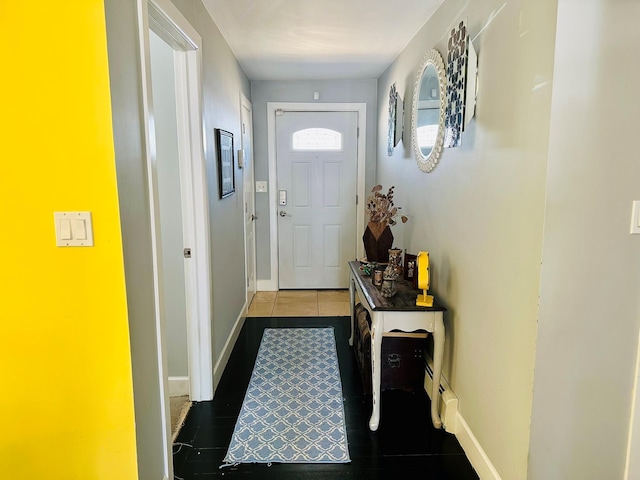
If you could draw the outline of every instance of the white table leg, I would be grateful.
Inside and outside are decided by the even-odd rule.
[[[356,319],[355,318],[355,297],[354,280],[350,275],[349,286],[350,303],[351,323],[351,330],[349,340],[349,345],[353,347],[354,339],[354,327]]]
[[[372,414],[369,423],[369,427],[372,432],[378,429],[380,417],[380,411],[381,357],[382,329],[380,328],[378,315],[373,315],[372,321],[371,342],[372,383]]]
[[[440,311],[436,316],[435,326],[433,334],[434,346],[434,358],[433,379],[431,401],[431,414],[434,427],[439,429],[443,426],[439,415],[439,410],[440,392],[439,392],[445,341],[445,333],[443,321],[443,315]]]

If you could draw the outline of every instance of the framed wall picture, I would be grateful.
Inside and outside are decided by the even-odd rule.
[[[417,286],[417,266],[416,262],[417,260],[417,256],[405,252],[404,259],[404,279],[407,280]]]
[[[221,199],[229,196],[235,192],[234,160],[233,134],[221,129],[215,129],[216,143],[216,148],[218,168],[219,186],[219,195]]]
[[[394,148],[396,144],[395,140],[396,124],[396,110],[397,94],[396,87],[395,83],[391,85],[389,95],[389,106],[388,129],[388,156],[392,156],[394,152]]]
[[[396,147],[402,139],[404,123],[404,103],[398,92],[396,92],[395,113],[394,139],[394,143]]]
[[[403,102],[398,93],[396,87],[395,83],[390,87],[389,100],[389,112],[388,135],[388,155],[392,156],[394,152],[394,148],[398,145],[402,137],[403,121],[404,110],[403,106]]]

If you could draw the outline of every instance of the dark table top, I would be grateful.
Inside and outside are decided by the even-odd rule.
[[[382,296],[380,288],[373,285],[371,276],[367,276],[360,268],[362,262],[356,261],[350,261],[349,265],[369,304],[373,310],[388,311],[446,311],[446,308],[439,306],[435,300],[433,307],[422,307],[415,304],[417,295],[422,293],[422,291],[413,289],[412,283],[400,277],[395,281],[397,292],[393,297],[387,298]]]

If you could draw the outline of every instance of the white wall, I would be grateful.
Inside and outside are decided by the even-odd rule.
[[[448,338],[445,373],[460,399],[460,412],[503,479],[623,478],[639,327],[640,237],[628,235],[632,200],[640,198],[640,163],[635,156],[640,147],[637,131],[640,103],[631,93],[640,80],[640,63],[633,61],[640,46],[640,6],[637,2],[596,0],[499,1],[468,2],[448,0],[379,80],[378,181],[396,185],[398,203],[410,214],[410,223],[395,229],[394,234],[412,252],[424,247],[431,252],[434,291],[449,307],[446,320]],[[445,54],[444,40],[451,25],[465,16],[479,56],[479,92],[477,115],[464,136],[462,148],[446,150],[433,174],[417,174],[411,155],[410,134],[405,130],[404,143],[392,158],[385,156],[387,120],[384,110],[390,85],[395,81],[407,104],[411,103],[415,70],[422,52],[433,45]]]
[[[640,199],[640,137],[639,132],[640,100],[635,91],[640,83],[640,28],[640,3],[629,1],[593,0],[559,0],[550,138],[539,321],[533,404],[529,469],[531,479],[623,479],[640,317],[640,235],[629,235],[632,200]]]
[[[153,103],[154,124],[156,135],[156,155],[160,224],[163,283],[163,302],[166,325],[168,376],[188,376],[188,359],[184,262],[183,249],[182,210],[178,145],[173,49],[151,30],[149,34]]]
[[[448,308],[445,321],[447,335],[444,373],[459,398],[459,411],[502,478],[510,480],[526,479],[534,368],[545,195],[556,5],[555,0],[483,1],[446,0],[378,81],[378,182],[385,187],[396,185],[396,203],[409,215],[409,223],[392,227],[397,245],[413,253],[423,248],[430,252],[433,292]],[[412,154],[410,127],[414,81],[424,52],[434,47],[445,57],[450,29],[465,17],[479,57],[479,90],[476,116],[463,136],[461,148],[447,149],[432,174],[420,173]],[[387,156],[387,112],[389,88],[394,81],[406,105],[404,138],[392,157]]]
[[[254,131],[254,161],[256,181],[268,181],[269,172],[268,165],[267,130],[267,102],[291,102],[314,103],[313,93],[317,91],[320,95],[319,103],[365,103],[367,107],[366,168],[365,176],[367,190],[373,187],[375,179],[376,149],[376,134],[375,127],[377,116],[377,85],[375,80],[335,80],[331,81],[251,81]],[[271,278],[270,252],[269,209],[269,193],[256,193],[256,245],[257,279],[264,280]]]

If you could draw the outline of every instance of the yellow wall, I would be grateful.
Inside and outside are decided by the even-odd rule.
[[[80,2],[54,2],[39,0],[27,2],[0,2],[0,204],[0,354],[0,410],[3,416],[0,438],[0,477],[16,479],[132,479],[137,477],[131,367],[111,120],[103,0],[84,0]],[[94,248],[60,248],[55,245],[53,211],[92,211],[95,243]]]

